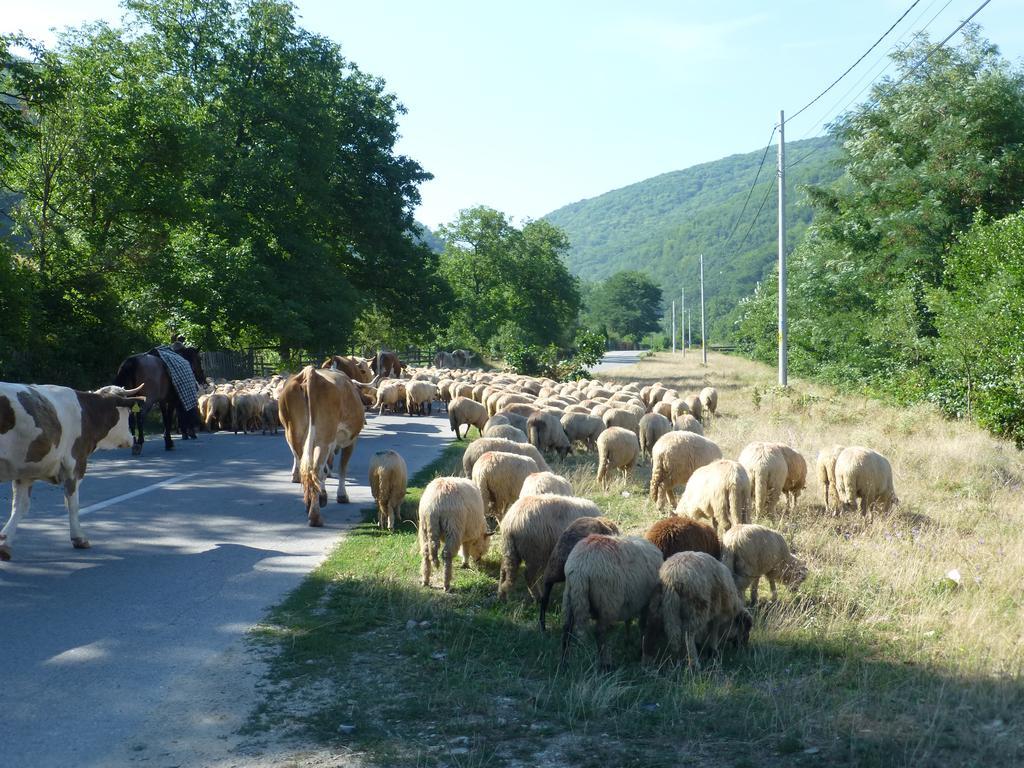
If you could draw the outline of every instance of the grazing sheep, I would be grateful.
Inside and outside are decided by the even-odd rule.
[[[562,664],[567,659],[570,642],[579,626],[592,617],[595,621],[595,635],[601,667],[610,667],[610,658],[605,642],[608,630],[614,623],[640,617],[641,636],[646,623],[648,605],[659,584],[658,574],[663,558],[657,547],[641,537],[620,537],[592,534],[575,544],[565,563],[565,586],[563,598]]]
[[[650,498],[660,507],[669,506],[674,508],[677,502],[675,488],[686,483],[696,469],[722,457],[720,448],[713,442],[692,432],[674,431],[666,434],[656,443],[652,455],[652,474],[650,484]]]
[[[750,479],[753,493],[753,508],[757,515],[761,517],[774,514],[780,496],[786,483],[789,471],[786,456],[778,444],[759,442],[752,442],[745,447],[738,457],[739,463],[743,465]]]
[[[522,485],[528,476],[538,471],[537,463],[531,458],[517,454],[498,451],[487,451],[477,460],[472,469],[472,480],[479,488],[485,504],[485,515],[493,517],[500,522],[508,509],[519,497]]]
[[[605,429],[597,439],[598,457],[598,468],[597,479],[604,489],[608,487],[610,469],[616,469],[620,470],[624,478],[632,471],[636,464],[640,455],[640,444],[637,435],[628,428],[612,426]]]
[[[561,419],[561,424],[568,438],[572,442],[583,443],[589,451],[596,450],[598,436],[605,430],[605,424],[601,418],[591,415],[587,412],[582,413],[571,411],[564,414]]]
[[[536,448],[528,443],[519,443],[501,438],[481,438],[472,442],[463,454],[463,467],[467,477],[471,476],[474,463],[487,451],[500,451],[519,454],[533,459],[540,470],[548,471],[550,468]]]
[[[489,547],[490,537],[487,531],[482,497],[477,487],[468,479],[453,477],[439,477],[431,481],[424,491],[419,504],[419,544],[422,561],[422,584],[429,587],[431,572],[431,561],[435,567],[440,567],[438,552],[440,541],[444,540],[444,588],[446,592],[451,592],[452,561],[460,546],[463,554],[463,567],[467,568],[471,557],[480,564]]]
[[[528,421],[527,417],[520,414],[508,411],[503,411],[494,415],[496,416],[500,416],[506,419],[510,425],[515,427],[521,431],[524,435],[528,435]]]
[[[511,425],[511,421],[506,414],[496,414],[488,418],[488,419],[484,426],[485,431],[491,427],[502,425]]]
[[[469,426],[476,426],[482,433],[488,422],[487,410],[483,405],[469,398],[462,396],[457,396],[449,403],[448,412],[451,429],[456,434],[456,438],[461,440],[468,436]],[[460,434],[460,427],[467,424],[465,436]]]
[[[539,610],[540,631],[546,631],[546,614],[554,584],[565,582],[565,563],[570,553],[577,543],[590,534],[615,535],[619,534],[619,530],[615,523],[603,517],[580,517],[570,523],[560,536],[548,560],[543,577],[543,588]]]
[[[672,412],[674,403],[680,401],[675,401],[668,403],[662,401],[655,404],[651,410],[652,413],[657,413],[672,421],[673,419]]]
[[[408,416],[414,413],[421,415],[430,415],[432,411],[432,403],[437,397],[438,391],[436,385],[427,381],[411,381],[406,386],[406,408]]]
[[[780,580],[792,589],[796,589],[807,577],[807,568],[802,562],[792,555],[783,535],[769,528],[754,524],[736,525],[722,537],[723,554],[722,560],[733,576],[736,587],[742,597],[748,585],[751,589],[750,604],[756,605],[758,597],[758,582],[763,575],[768,578],[773,601],[777,599],[776,579]]]
[[[681,413],[675,419],[672,425],[674,430],[682,431],[686,431],[703,436],[704,432],[701,422],[690,413]]]
[[[685,643],[689,668],[699,669],[698,645],[717,651],[725,642],[733,642],[742,647],[748,644],[752,621],[735,586],[732,575],[726,566],[705,552],[686,551],[675,554],[665,560],[659,571],[658,586],[649,606],[652,631],[659,626],[663,629],[671,654],[679,656]]]
[[[806,462],[802,455],[794,449],[787,445],[778,443],[785,456],[787,464],[787,478],[782,490],[786,497],[786,511],[795,510],[798,498],[801,492],[805,488],[807,468]]]
[[[708,416],[716,416],[718,400],[718,391],[713,387],[705,387],[700,392],[698,396],[702,406],[704,414]]]
[[[677,399],[679,400],[672,401],[670,406],[671,410],[671,419],[674,423],[681,415],[688,414],[692,416],[688,403],[685,399]]]
[[[698,420],[702,420],[703,412],[703,407],[699,395],[695,394],[688,396],[684,399],[688,407],[691,414]]]
[[[263,404],[261,416],[262,432],[265,435],[268,429],[275,435],[277,434],[280,424],[279,404],[277,399],[272,397],[268,397]]]
[[[369,470],[369,483],[373,497],[378,503],[378,527],[393,531],[398,523],[401,505],[406,494],[408,474],[406,462],[395,450],[383,450],[375,453],[371,459]]]
[[[749,510],[751,498],[751,482],[745,468],[736,461],[720,459],[695,470],[690,477],[676,510],[676,515],[686,515],[695,519],[706,518],[716,530],[728,531],[733,525],[749,522]]]
[[[529,441],[526,435],[518,429],[508,424],[501,424],[485,428],[482,434],[483,437],[496,437],[510,440],[521,443],[528,443]]]
[[[590,500],[576,497],[542,494],[518,499],[509,509],[502,524],[502,541],[503,551],[498,591],[499,599],[505,600],[513,585],[521,562],[525,565],[526,585],[531,595],[539,600],[541,595],[536,583],[546,565],[561,534],[573,520],[582,517],[598,517],[601,510]]]
[[[693,518],[674,515],[657,520],[645,534],[645,538],[659,548],[665,560],[680,551],[698,551],[705,552],[720,560],[721,556],[721,543],[714,528]]]
[[[606,428],[613,427],[613,426],[626,428],[630,430],[639,437],[639,426],[640,416],[631,410],[623,408],[610,408],[605,411],[601,417],[605,424]]]
[[[573,496],[574,492],[571,483],[564,477],[549,471],[533,473],[527,477],[520,490],[520,497],[531,495],[550,494],[569,496]]]
[[[543,452],[555,451],[564,458],[571,450],[570,441],[560,421],[560,416],[548,411],[539,411],[528,417],[527,424],[529,441],[539,450]]]
[[[870,522],[873,518],[873,509],[876,504],[881,505],[883,514],[888,514],[892,506],[899,503],[894,490],[891,465],[885,457],[875,451],[866,448],[853,446],[845,448],[837,458],[835,467],[836,487],[843,512],[857,506],[859,499],[859,509],[862,516],[866,516]]]
[[[644,415],[639,421],[639,438],[641,453],[644,458],[650,458],[653,447],[658,439],[672,430],[672,423],[662,415],[652,412]]]
[[[836,485],[835,468],[839,454],[844,450],[845,446],[841,445],[834,445],[830,448],[824,448],[819,451],[816,462],[817,476],[822,487],[824,509],[837,514],[840,504]]]

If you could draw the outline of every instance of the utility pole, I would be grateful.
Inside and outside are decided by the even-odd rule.
[[[703,253],[700,256],[700,287],[701,307],[700,311],[701,325],[702,361],[703,365],[707,365],[707,349],[705,325],[704,279],[704,270]]]
[[[671,337],[672,353],[674,354],[676,350],[676,305],[674,300],[672,304],[671,323]]]
[[[687,331],[688,345],[692,347],[692,308],[688,311],[687,318]]]
[[[787,288],[785,208],[785,150],[784,127],[784,111],[780,110],[778,160],[778,249],[779,271],[778,316],[778,340],[779,344],[778,361],[778,382],[780,386],[787,387],[788,371],[788,325],[786,300]]]
[[[685,322],[685,289],[681,288],[680,292],[681,296],[680,326],[681,346],[683,356],[685,357],[687,343],[686,345]]]

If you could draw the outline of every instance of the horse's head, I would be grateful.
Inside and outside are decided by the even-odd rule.
[[[194,373],[197,383],[204,386],[206,383],[206,375],[202,368],[200,351],[194,347],[183,347],[178,353],[188,361]]]

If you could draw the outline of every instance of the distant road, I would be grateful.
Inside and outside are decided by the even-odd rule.
[[[605,355],[601,362],[596,366],[591,369],[591,373],[597,373],[613,371],[619,367],[633,365],[639,362],[642,351],[609,351]]]
[[[30,513],[23,519],[12,546],[12,562],[0,563],[0,645],[4,656],[3,693],[0,708],[0,763],[9,768],[85,768],[136,763],[158,766],[214,764],[216,752],[246,713],[259,671],[244,679],[244,635],[316,566],[372,498],[366,485],[369,459],[374,451],[393,447],[405,457],[411,474],[435,458],[451,438],[447,417],[373,416],[358,441],[349,469],[349,506],[334,503],[336,479],[328,479],[330,503],[323,511],[326,528],[308,528],[298,486],[290,483],[291,455],[283,436],[201,434],[198,441],[176,442],[176,451],[166,453],[159,438],[147,442],[143,456],[133,459],[127,450],[96,453],[81,487],[82,525],[94,548],[74,551],[69,540],[67,517],[58,488],[39,482],[34,485]],[[212,753],[179,761],[160,733],[170,725],[181,730],[176,745],[209,743]],[[191,692],[212,687],[221,700],[207,701]],[[0,504],[10,508],[10,483],[0,486]]]

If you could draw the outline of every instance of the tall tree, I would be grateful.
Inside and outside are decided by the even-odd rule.
[[[588,315],[594,325],[604,327],[610,335],[639,343],[644,335],[660,328],[661,316],[662,290],[643,272],[624,270],[616,273],[594,287],[591,293]]]

